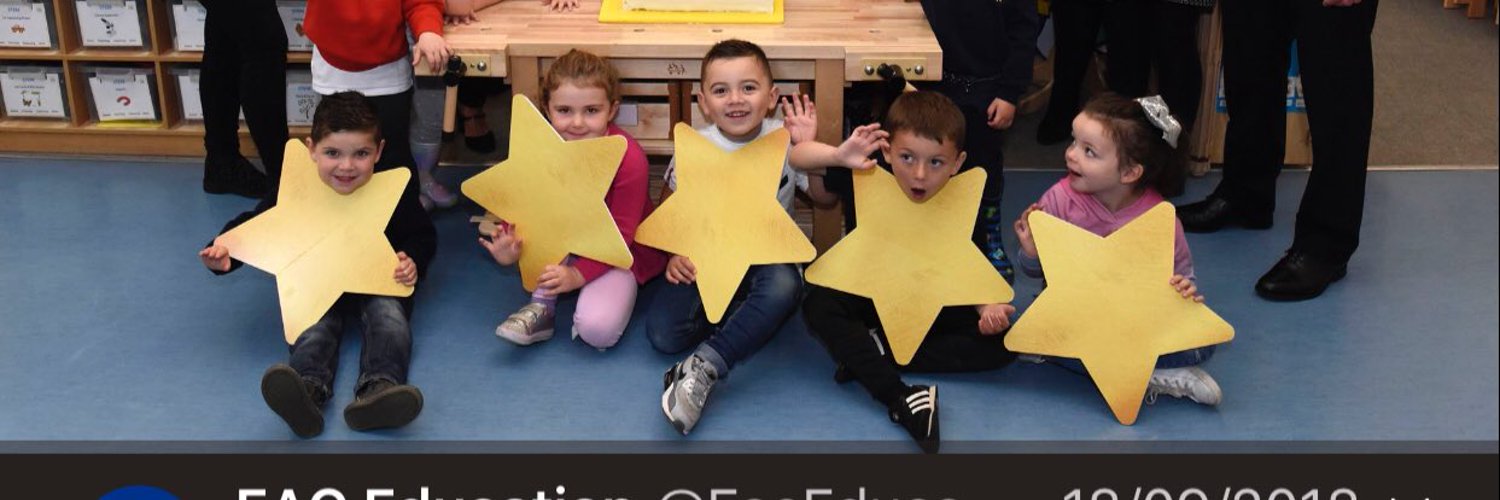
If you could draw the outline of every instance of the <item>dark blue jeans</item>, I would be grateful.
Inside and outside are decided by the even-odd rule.
[[[345,314],[358,312],[363,328],[363,343],[361,353],[361,373],[356,385],[356,395],[376,380],[385,380],[399,385],[406,382],[412,342],[408,320],[398,298],[345,293],[318,322],[303,332],[292,346],[289,364],[304,378],[322,389],[321,394],[315,395],[320,406],[329,395],[336,370]]]
[[[645,316],[647,335],[655,349],[665,353],[678,353],[694,347],[724,375],[735,364],[749,357],[770,339],[798,307],[803,282],[799,268],[794,264],[752,265],[748,270],[728,308],[722,324],[717,326],[709,323],[696,285],[674,285],[659,277],[647,286],[653,289],[653,303]]]

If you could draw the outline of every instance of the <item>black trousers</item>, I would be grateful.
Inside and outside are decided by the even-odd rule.
[[[860,384],[878,401],[889,406],[899,400],[907,387],[901,379],[901,372],[963,372],[988,370],[1002,367],[1014,360],[1014,355],[1004,348],[1004,335],[981,335],[978,330],[979,313],[971,306],[946,307],[941,311],[910,363],[903,367],[897,365],[891,355],[889,345],[880,329],[880,323],[872,300],[816,285],[808,285],[808,291],[803,303],[803,317],[811,334],[817,337],[836,362],[845,366]]]
[[[1197,44],[1197,33],[1200,17],[1210,12],[1207,8],[1184,5],[1165,0],[1117,0],[1112,8],[1108,44],[1111,63],[1107,73],[1110,90],[1126,97],[1142,97],[1152,93],[1150,78],[1154,69],[1158,77],[1156,92],[1162,96],[1185,132],[1191,130],[1197,114],[1202,90],[1202,77]]]
[[[288,139],[286,104],[286,59],[288,44],[274,0],[203,0],[206,9],[205,44],[200,80],[200,99],[204,115],[206,163],[212,165],[228,165],[239,159],[238,116],[242,108],[253,140],[273,186],[279,180],[285,144]]]
[[[1291,41],[1295,39],[1311,134],[1314,165],[1298,212],[1293,249],[1336,262],[1346,262],[1358,246],[1363,207],[1373,109],[1373,70],[1371,36],[1379,0],[1368,0],[1351,7],[1333,8],[1321,6],[1321,0],[1222,0],[1225,86],[1229,120],[1226,134],[1224,175],[1214,194],[1252,214],[1269,214],[1274,210],[1276,182],[1285,152],[1285,100]]]
[[[1099,37],[1101,27],[1112,34],[1115,30],[1110,24],[1116,19],[1112,14],[1116,3],[1103,0],[1055,0],[1050,7],[1050,13],[1054,26],[1053,82],[1045,120],[1066,127],[1080,110],[1082,80],[1093,56]],[[1112,48],[1107,54],[1106,68],[1112,68],[1122,64],[1116,61],[1118,56]]]

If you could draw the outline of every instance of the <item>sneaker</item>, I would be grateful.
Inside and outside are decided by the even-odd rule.
[[[288,424],[296,435],[303,438],[308,438],[319,435],[323,431],[324,423],[320,405],[314,396],[319,390],[289,366],[284,364],[277,364],[270,367],[263,376],[260,390],[267,405]]]
[[[1222,396],[1220,387],[1207,372],[1196,366],[1184,367],[1186,368],[1158,369],[1154,370],[1149,381],[1146,397],[1147,404],[1153,404],[1159,394],[1180,398],[1186,398],[1203,405],[1216,406],[1221,402]]]
[[[419,183],[421,194],[427,198],[432,204],[438,208],[450,208],[456,205],[458,201],[458,197],[449,191],[440,183],[432,179],[427,179]]]
[[[707,361],[696,355],[692,355],[685,360],[676,364],[665,373],[664,384],[665,388],[662,397],[662,410],[669,421],[682,435],[687,435],[695,426],[699,420],[707,399],[719,377],[716,368]]]
[[[1042,356],[1034,354],[1019,354],[1015,357],[1016,361],[1032,364],[1043,364],[1047,363],[1047,359]]]
[[[231,162],[205,162],[204,175],[201,188],[207,193],[214,194],[233,194],[250,198],[262,198],[270,189],[273,181],[260,171],[244,157],[239,157]]]
[[[496,335],[501,338],[512,342],[518,345],[525,346],[548,340],[552,337],[554,330],[554,310],[538,303],[533,302],[526,305],[511,315],[496,328]]]
[[[422,393],[414,386],[394,383],[383,380],[379,380],[366,387],[344,411],[344,418],[350,428],[357,431],[401,427],[413,421],[421,412],[423,405]]]
[[[940,446],[937,388],[919,385],[910,387],[907,394],[892,407],[889,414],[892,421],[903,426],[925,453],[936,453]]]

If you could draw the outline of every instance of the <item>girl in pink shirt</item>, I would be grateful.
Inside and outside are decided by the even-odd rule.
[[[1041,265],[1027,219],[1032,211],[1040,210],[1102,237],[1112,233],[1164,200],[1163,193],[1174,196],[1182,191],[1186,172],[1185,157],[1176,147],[1181,128],[1159,96],[1130,100],[1111,93],[1093,98],[1072,123],[1073,142],[1066,151],[1067,176],[1048,189],[1014,224],[1020,248],[1016,261],[1023,273],[1035,278],[1042,277]],[[1147,398],[1150,403],[1160,394],[1186,398],[1212,407],[1222,400],[1221,387],[1198,365],[1212,357],[1214,346],[1161,355],[1151,378]],[[1185,300],[1204,301],[1197,290],[1191,254],[1179,221],[1175,231],[1174,273],[1169,282]]]
[[[572,335],[599,350],[616,344],[629,322],[639,285],[662,273],[667,258],[660,251],[635,243],[634,236],[637,227],[654,208],[648,194],[648,163],[644,151],[635,139],[612,123],[619,107],[619,77],[617,71],[603,58],[587,52],[573,50],[556,60],[544,78],[542,104],[553,127],[566,141],[617,135],[626,138],[627,150],[605,199],[617,226],[635,258],[630,269],[621,269],[586,258],[571,256],[563,262],[547,266],[538,279],[532,301],[510,316],[497,327],[496,335],[520,345],[530,345],[552,337],[557,296],[579,290]],[[479,241],[502,266],[516,263],[522,243],[511,227],[502,224],[488,239],[480,237]]]

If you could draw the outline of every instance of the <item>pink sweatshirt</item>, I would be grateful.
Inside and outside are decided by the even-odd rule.
[[[1133,203],[1116,212],[1112,212],[1091,195],[1078,192],[1071,188],[1068,179],[1064,177],[1045,192],[1037,203],[1041,210],[1102,237],[1106,237],[1164,200],[1158,192],[1149,188]],[[1192,257],[1180,221],[1176,221],[1175,236],[1174,273],[1195,280]],[[1028,276],[1041,277],[1042,272],[1039,260],[1025,255],[1025,251],[1017,251],[1017,264]]]
[[[617,173],[605,198],[606,203],[622,236],[635,258],[630,270],[638,283],[642,284],[664,271],[668,256],[659,250],[639,244],[633,239],[638,226],[654,209],[649,193],[649,166],[646,155],[638,142],[625,131],[611,123],[607,134],[625,137],[627,144],[627,149]],[[578,256],[573,264],[579,270],[586,282],[591,282],[608,271],[614,266]]]

